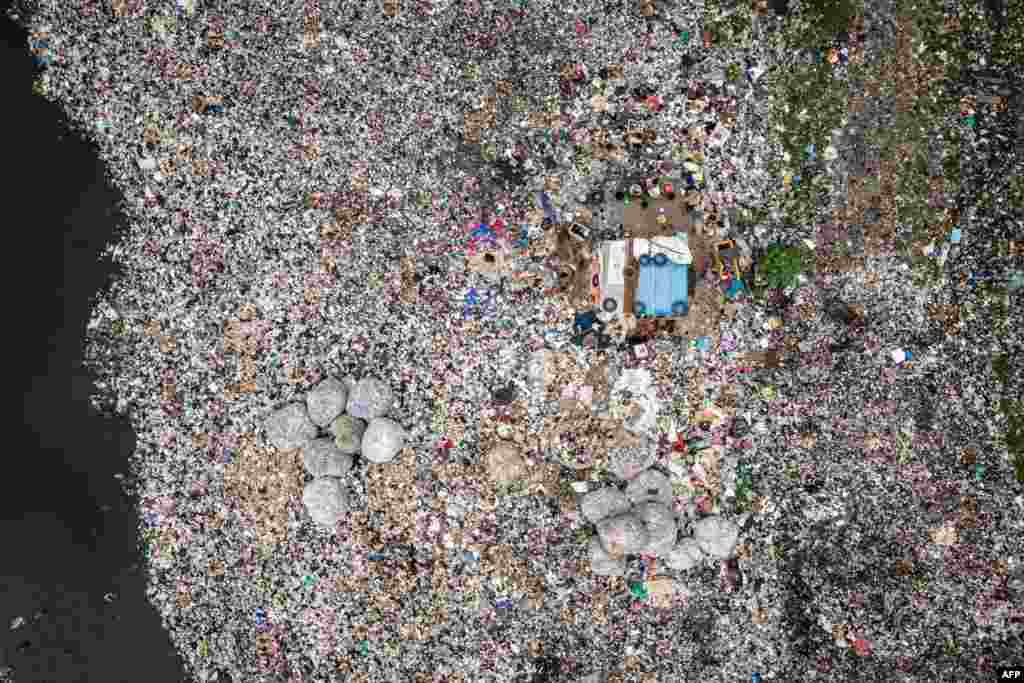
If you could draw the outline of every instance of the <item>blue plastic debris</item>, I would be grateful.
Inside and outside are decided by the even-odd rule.
[[[367,559],[374,561],[381,561],[387,559],[387,554],[374,552],[367,555]]]
[[[255,616],[257,625],[262,625],[266,624],[267,620],[266,615],[266,611],[262,608],[257,608]]]
[[[578,333],[590,330],[593,326],[597,319],[596,314],[592,311],[588,311],[581,313],[576,313],[574,321],[574,326]]]
[[[741,279],[733,279],[725,292],[727,297],[731,300],[736,299],[744,290],[745,286]]]
[[[805,150],[807,154],[811,160],[816,160],[816,148],[814,143],[811,143],[806,146]]]
[[[696,343],[696,346],[700,351],[705,352],[709,350],[711,342],[710,337],[706,336],[699,338]]]
[[[751,678],[751,683],[762,683],[762,678],[760,673],[758,672],[753,672]]]
[[[993,276],[991,272],[986,271],[979,273],[970,273],[968,277],[968,282],[972,286],[978,282],[985,282],[991,280]]]
[[[471,234],[472,237],[493,237],[496,235],[490,225],[484,224],[478,224]]]
[[[793,178],[793,184],[795,185],[799,185],[802,177],[803,176],[797,175]]]
[[[495,601],[495,605],[494,605],[496,609],[510,609],[513,605],[512,600],[507,598],[502,598]]]
[[[469,292],[466,295],[466,305],[474,305],[478,303],[479,299],[475,288],[470,288]]]
[[[543,335],[546,342],[547,343],[556,348],[563,346],[567,341],[567,337],[565,333],[555,330],[546,330]]]
[[[687,442],[687,446],[691,452],[697,452],[708,449],[710,446],[710,442],[705,439],[698,438]]]
[[[36,53],[33,58],[36,65],[41,66],[47,66],[53,64],[54,60],[49,48],[49,42],[44,39],[30,41],[32,52]]]
[[[960,243],[962,235],[960,228],[954,228],[951,232],[949,240],[951,243],[956,244]]]
[[[547,193],[542,191],[540,194],[540,200],[545,213],[545,217],[555,222],[558,222],[558,217],[550,201],[550,199]]]

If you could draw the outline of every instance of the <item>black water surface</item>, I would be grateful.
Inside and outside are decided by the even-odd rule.
[[[12,398],[7,401],[8,427],[19,433],[5,442],[4,471],[0,478],[0,668],[13,667],[13,681],[32,683],[78,681],[178,683],[187,679],[157,613],[145,599],[145,575],[140,572],[133,507],[114,474],[128,471],[127,462],[135,443],[130,424],[97,415],[90,407],[91,380],[82,367],[82,342],[92,295],[103,286],[114,270],[97,256],[115,230],[117,195],[106,183],[99,160],[89,145],[67,134],[59,108],[30,92],[36,74],[24,32],[3,14],[0,19],[3,42],[0,70],[4,128],[4,267],[3,336]],[[15,631],[9,625],[20,616],[27,622]]]

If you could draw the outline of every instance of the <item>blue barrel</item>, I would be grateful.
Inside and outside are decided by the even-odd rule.
[[[660,255],[664,260],[662,265],[658,266],[658,257],[653,258],[655,264],[652,268],[654,285],[654,293],[652,299],[652,304],[655,310],[655,315],[660,317],[671,315],[673,279],[673,268],[668,267],[668,262],[664,255]]]
[[[646,306],[646,313],[649,315],[654,315],[655,302],[652,297],[654,296],[654,272],[649,263],[649,257],[641,257],[641,262],[636,300],[644,302]],[[648,264],[643,263],[644,258],[648,258]]]
[[[673,272],[671,298],[673,302],[672,307],[673,311],[673,315],[679,316],[686,315],[688,311],[688,266],[679,264],[673,264]],[[677,305],[677,304],[683,304],[683,313],[676,313]]]

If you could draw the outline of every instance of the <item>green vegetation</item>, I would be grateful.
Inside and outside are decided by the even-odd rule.
[[[736,466],[736,489],[735,487],[736,501],[735,503],[737,511],[741,513],[750,509],[754,494],[753,490],[752,469],[750,465],[741,463]]]
[[[915,286],[922,288],[933,287],[937,285],[941,282],[943,274],[942,268],[934,255],[930,256],[925,255],[916,250],[912,250],[911,257],[913,279]]]
[[[1007,421],[1006,431],[1003,436],[1018,483],[1024,483],[1024,405],[1019,401],[1014,401],[1004,396],[1000,401],[1000,409]],[[1005,388],[1010,380],[1009,358],[1007,354],[998,354],[992,360],[993,371],[997,379]]]
[[[1024,177],[1016,175],[1009,179],[1007,191],[1007,197],[1008,203],[1012,206],[1024,206]]]
[[[846,113],[849,95],[849,85],[833,77],[831,65],[823,64],[799,65],[778,74],[771,84],[776,93],[781,95],[783,102],[779,113],[786,118],[774,123],[784,128],[781,133],[783,147],[791,156],[790,164],[797,165],[807,157],[807,145],[814,144],[816,152],[819,156],[830,142],[832,129],[840,127]]]
[[[706,6],[703,23],[704,28],[710,32],[712,43],[716,45],[727,45],[735,47],[748,48],[752,46],[752,21],[749,6],[742,6],[727,17],[721,18],[722,10],[714,3]]]
[[[1024,64],[1024,0],[1005,0],[1006,21],[1004,29],[994,36],[992,46],[992,67],[1004,69],[1010,72],[1019,69],[1021,64]]]
[[[769,288],[784,288],[794,285],[797,280],[797,276],[810,265],[808,255],[805,250],[792,246],[772,245],[759,266],[759,271]]]
[[[831,140],[831,131],[842,126],[847,111],[849,88],[847,83],[833,76],[830,64],[797,65],[784,71],[780,69],[770,75],[768,85],[779,99],[773,107],[772,133],[788,156],[788,161],[773,163],[770,171],[778,178],[788,171],[793,177],[791,188],[774,197],[789,223],[806,224],[813,221],[820,203],[827,201],[831,189],[829,178],[821,172],[822,157]],[[816,158],[812,158],[809,149],[813,149]]]
[[[846,33],[852,19],[858,13],[858,6],[851,0],[805,0],[801,5],[800,13],[809,26],[809,30],[806,37],[812,48],[826,48],[838,37]]]

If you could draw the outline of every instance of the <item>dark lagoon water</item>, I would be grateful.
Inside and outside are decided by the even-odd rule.
[[[21,683],[66,682],[184,682],[184,671],[156,612],[145,600],[145,574],[140,570],[133,507],[114,474],[128,472],[127,461],[135,445],[129,424],[97,415],[90,407],[91,380],[82,367],[82,339],[93,295],[111,277],[113,266],[96,258],[115,230],[117,194],[106,184],[98,157],[88,144],[67,134],[59,107],[31,94],[36,72],[23,31],[4,16],[0,20],[3,38],[0,78],[2,82],[4,134],[4,299],[3,348],[11,376],[8,425],[20,432],[5,445],[5,470],[0,478],[0,668],[12,667],[11,680]],[[25,624],[12,631],[12,621],[21,617]]]

